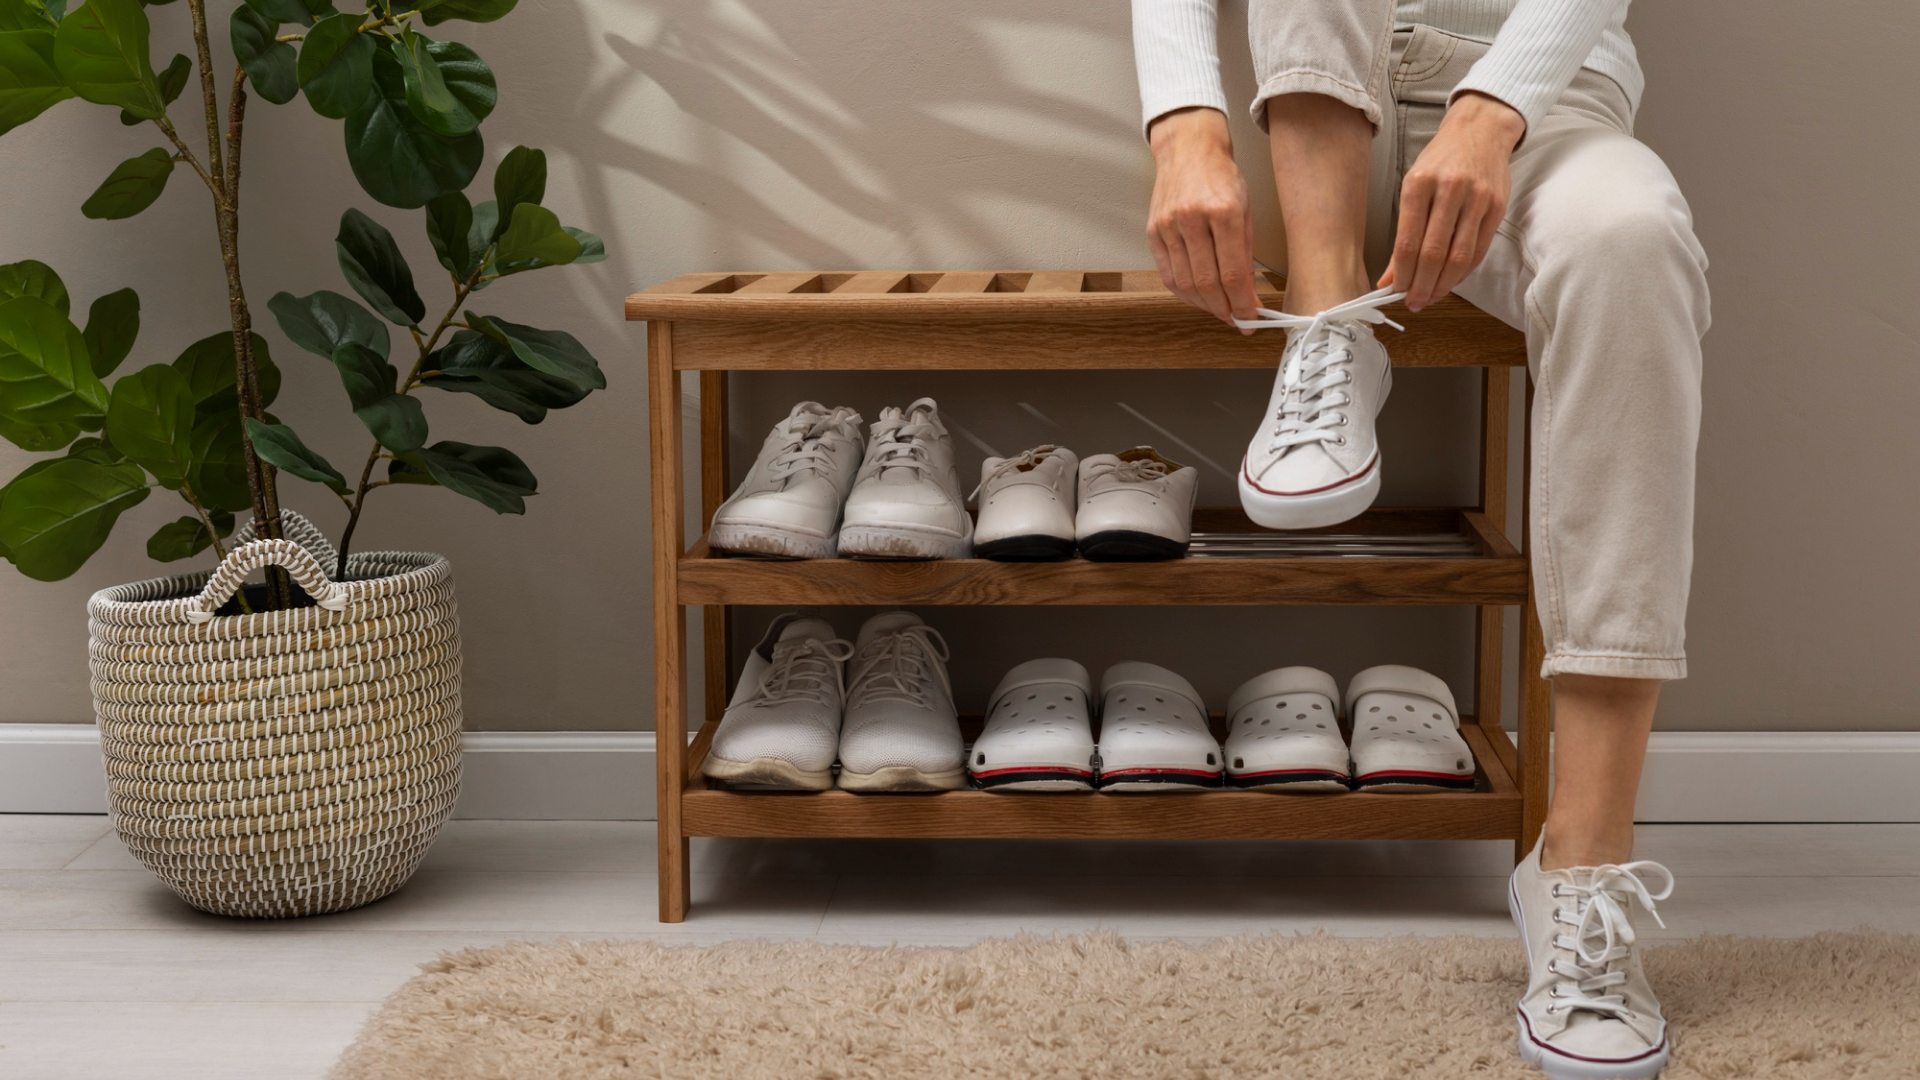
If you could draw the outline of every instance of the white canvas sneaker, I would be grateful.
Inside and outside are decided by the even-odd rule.
[[[1101,722],[1098,745],[1100,764],[1097,786],[1103,792],[1163,792],[1196,791],[1221,786],[1220,747],[1208,727],[1208,713],[1200,696],[1186,680],[1169,669],[1133,660],[1109,667],[1100,680]]]
[[[1192,513],[1198,484],[1198,471],[1168,460],[1146,445],[1114,455],[1095,455],[1080,462],[1075,534],[1081,555],[1095,561],[1140,561],[1182,557],[1190,546]]]
[[[778,617],[748,658],[735,693],[719,725],[701,771],[708,778],[742,786],[819,791],[832,787],[832,769],[841,726],[844,662],[853,652],[852,644],[838,638],[826,621],[792,613]]]
[[[1260,320],[1234,320],[1242,328],[1285,327],[1290,333],[1266,416],[1249,444],[1238,483],[1243,508],[1254,523],[1274,529],[1301,529],[1338,524],[1365,511],[1379,494],[1381,467],[1374,422],[1391,389],[1391,368],[1385,348],[1375,338],[1371,324],[1398,326],[1378,310],[1406,294],[1382,289],[1307,318],[1260,308]]]
[[[1050,658],[1024,662],[1008,672],[993,691],[983,732],[971,749],[967,765],[975,786],[995,791],[1089,791],[1095,780],[1095,745],[1091,725],[1091,679],[1083,665],[1069,659]]]
[[[741,484],[717,510],[708,537],[710,546],[721,551],[787,558],[833,558],[841,509],[861,462],[863,447],[859,414],[844,406],[829,410],[816,402],[801,402],[769,434],[756,461]]]
[[[964,748],[946,669],[947,647],[940,635],[911,612],[893,611],[871,617],[860,630],[849,665],[847,704],[839,742],[840,788],[857,792],[953,790],[964,786],[966,777]]]
[[[839,545],[841,555],[885,559],[964,558],[969,554],[973,523],[963,500],[951,437],[939,419],[937,403],[922,397],[903,410],[893,407],[883,409],[880,419],[871,425],[865,458],[846,503]]]
[[[1351,746],[1356,790],[1417,792],[1447,789],[1471,790],[1475,785],[1474,758],[1458,729],[1460,723],[1453,695],[1444,681],[1419,669],[1398,665],[1382,665],[1359,672],[1349,683],[1346,699],[1352,730]]]
[[[1224,748],[1227,786],[1246,789],[1292,791],[1347,791],[1350,783],[1349,751],[1339,726],[1340,691],[1332,676],[1316,668],[1295,666],[1276,669],[1250,679],[1232,693],[1227,710],[1229,729]]]
[[[1631,916],[1636,903],[1659,923],[1655,903],[1671,895],[1674,876],[1663,866],[1650,860],[1543,872],[1539,844],[1511,875],[1509,907],[1526,949],[1531,977],[1516,1013],[1521,1056],[1555,1080],[1645,1080],[1658,1076],[1670,1056],[1665,1019],[1641,968]],[[1659,892],[1649,891],[1645,876],[1664,881]]]
[[[990,457],[983,462],[980,483],[971,496],[978,499],[978,517],[972,539],[975,557],[1011,561],[1033,561],[1069,558],[1075,550],[1075,501],[1079,460],[1071,450],[1049,444],[1036,447],[1008,458]]]

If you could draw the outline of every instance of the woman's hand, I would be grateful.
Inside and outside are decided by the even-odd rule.
[[[1511,182],[1510,157],[1525,132],[1525,121],[1517,111],[1495,98],[1469,91],[1449,106],[1434,137],[1402,180],[1398,229],[1389,267],[1378,283],[1382,287],[1392,285],[1407,292],[1406,306],[1413,312],[1448,294],[1484,260],[1507,208]]]
[[[1212,108],[1188,108],[1156,118],[1148,134],[1157,167],[1147,232],[1151,249],[1163,283],[1186,302],[1230,323],[1232,317],[1255,319],[1258,300],[1252,254],[1252,227],[1246,184],[1234,160],[1225,116]]]

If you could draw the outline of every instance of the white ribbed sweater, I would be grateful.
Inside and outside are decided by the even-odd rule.
[[[1492,45],[1454,91],[1476,90],[1499,99],[1520,111],[1530,128],[1545,114],[1583,66],[1618,81],[1636,110],[1644,83],[1633,46],[1623,27],[1630,0],[1395,0],[1396,29],[1423,25]],[[1228,108],[1220,79],[1217,46],[1218,0],[1132,0],[1136,62],[1146,124],[1174,109],[1193,106]]]

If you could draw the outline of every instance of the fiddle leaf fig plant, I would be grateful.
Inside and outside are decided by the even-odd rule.
[[[430,437],[422,390],[470,394],[533,425],[606,384],[596,361],[573,336],[468,308],[477,294],[505,276],[605,258],[604,243],[543,207],[548,169],[543,151],[516,146],[493,171],[493,198],[474,205],[465,194],[486,158],[480,127],[499,101],[495,75],[473,48],[426,33],[448,21],[490,22],[511,13],[517,0],[363,0],[340,10],[333,0],[246,0],[227,9],[228,36],[235,62],[222,109],[209,28],[209,0],[188,0],[174,14],[188,23],[195,50],[156,68],[149,51],[150,16],[172,0],[90,0],[68,11],[68,0],[0,0],[0,137],[70,98],[114,108],[125,126],[152,125],[162,144],[121,162],[78,207],[86,218],[118,221],[158,205],[180,165],[209,193],[226,286],[226,326],[165,362],[122,371],[138,347],[141,301],[130,287],[96,297],[78,324],[65,283],[49,265],[30,259],[0,265],[0,437],[41,457],[0,488],[0,557],[41,581],[68,577],[104,545],[119,517],[159,488],[175,492],[190,511],[148,538],[147,554],[162,562],[224,552],[239,513],[250,511],[258,537],[279,537],[279,472],[329,488],[344,505],[339,574],[370,491],[395,484],[445,487],[502,513],[522,513],[538,483],[519,457],[505,449]],[[373,444],[356,472],[343,473],[270,412],[282,381],[264,339],[255,333],[241,274],[239,209],[243,140],[250,97],[281,106],[303,96],[315,114],[340,123],[347,160],[362,191],[386,207],[422,210],[426,235],[448,279],[446,303],[435,320],[392,233],[357,208],[345,211],[334,243],[338,268],[350,292],[277,293],[267,305],[290,342],[330,364]],[[275,608],[294,602],[285,574],[271,570],[265,602]],[[177,128],[168,110],[186,95],[193,121]]]

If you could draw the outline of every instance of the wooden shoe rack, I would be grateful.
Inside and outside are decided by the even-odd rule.
[[[1236,335],[1169,294],[1153,271],[1036,271],[691,273],[627,298],[626,317],[648,322],[658,761],[660,918],[681,922],[689,907],[688,838],[697,836],[826,837],[1512,839],[1524,854],[1545,818],[1550,704],[1527,557],[1506,538],[1511,367],[1526,365],[1523,335],[1456,298],[1394,318],[1408,328],[1390,343],[1395,366],[1483,368],[1480,504],[1464,508],[1376,509],[1329,532],[1365,535],[1382,554],[1185,560],[1151,563],[812,560],[783,562],[716,557],[703,537],[686,548],[682,505],[688,479],[682,446],[681,372],[699,372],[701,396],[699,480],[704,524],[728,493],[727,372],[762,370],[1272,369],[1277,350],[1271,338]],[[1477,682],[1462,731],[1478,763],[1475,790],[1427,794],[1280,795],[1229,790],[1168,796],[999,794],[965,790],[935,795],[755,794],[708,787],[698,771],[728,696],[728,605],[1269,605],[1273,604],[1465,605],[1477,609]],[[1518,747],[1500,725],[1503,607],[1524,607]],[[705,606],[705,718],[690,745],[687,738],[686,607]],[[1237,507],[1197,511],[1196,530],[1257,532]],[[1426,555],[1406,539],[1451,537]],[[1266,306],[1280,306],[1278,279],[1264,283]]]

